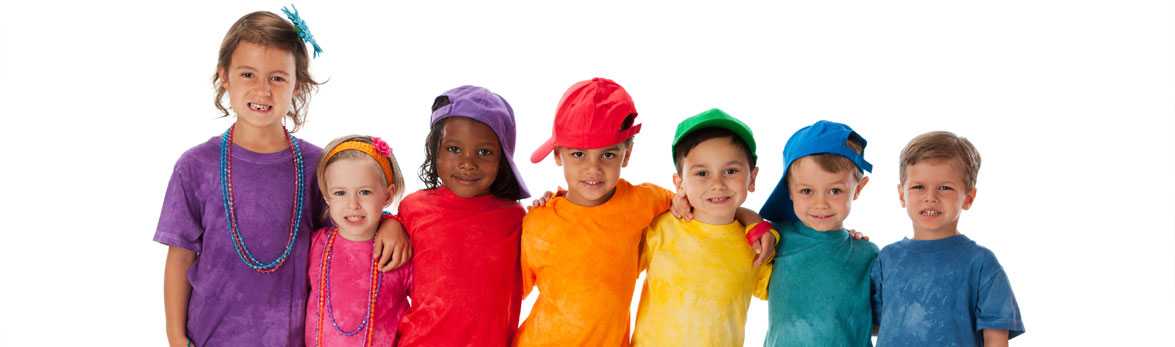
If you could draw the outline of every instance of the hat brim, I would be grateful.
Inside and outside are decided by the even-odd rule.
[[[555,144],[555,138],[556,137],[552,136],[534,152],[530,158],[532,163],[539,163],[553,151]]]
[[[786,165],[784,172],[773,191],[759,211],[760,216],[764,219],[776,224],[788,223],[797,219],[794,212],[793,203],[790,198],[790,193],[786,183],[787,173]],[[790,166],[789,162],[787,166]]]

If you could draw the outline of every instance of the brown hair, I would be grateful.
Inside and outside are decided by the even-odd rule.
[[[806,157],[813,159],[818,166],[825,171],[831,173],[838,173],[847,170],[851,170],[853,179],[858,182],[864,177],[862,170],[850,159],[840,155],[834,154],[815,154]],[[858,154],[863,153],[863,146],[851,139],[846,141],[846,146]],[[788,169],[788,176],[794,174],[794,167],[799,163],[798,159],[791,163]]]
[[[290,111],[285,116],[290,118],[294,124],[292,132],[296,132],[305,122],[306,112],[305,107],[309,100],[310,95],[320,83],[312,79],[309,72],[309,56],[305,45],[292,24],[274,13],[265,11],[258,11],[247,14],[236,21],[225,34],[219,50],[217,68],[212,80],[216,93],[214,100],[215,107],[222,112],[222,118],[230,115],[229,111],[221,102],[226,91],[222,84],[220,71],[227,71],[231,64],[231,56],[241,41],[289,51],[295,58],[294,95]]]
[[[978,173],[981,163],[981,157],[970,141],[953,133],[945,131],[934,131],[919,135],[910,141],[901,152],[900,159],[900,182],[904,184],[907,178],[907,167],[928,160],[956,160],[964,174],[964,183],[967,190],[975,188]]]
[[[325,178],[325,170],[331,164],[342,159],[365,158],[373,158],[367,154],[356,150],[348,149],[340,152],[329,158],[321,158],[316,169],[316,176],[319,189],[325,200],[328,194],[327,189],[327,184]],[[392,170],[393,177],[390,181],[384,174],[382,169],[378,169],[381,178],[386,182],[391,181],[395,186],[393,205],[402,195],[405,190],[403,176],[395,158],[394,152],[390,152],[386,159],[389,163]],[[372,143],[372,138],[368,136],[354,135],[348,135],[336,139],[330,142],[324,150],[324,155],[332,152],[336,147],[345,142],[352,141],[367,143]],[[329,211],[327,211],[326,218],[329,219]]]

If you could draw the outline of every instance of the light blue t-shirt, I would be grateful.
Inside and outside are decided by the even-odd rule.
[[[885,247],[874,262],[870,274],[872,280],[874,317],[880,328],[877,340],[877,347],[898,346],[983,346],[982,329],[1005,329],[1009,331],[1009,339],[1022,334],[1024,329],[1019,310],[1007,277],[993,253],[963,235],[937,240],[915,240],[905,239]]]

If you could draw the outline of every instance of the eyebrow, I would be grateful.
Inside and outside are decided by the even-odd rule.
[[[260,71],[261,70],[248,65],[239,65],[234,69],[236,70],[247,69],[251,70]],[[271,73],[279,73],[284,75],[288,75],[290,74],[283,70],[276,70],[268,72]]]

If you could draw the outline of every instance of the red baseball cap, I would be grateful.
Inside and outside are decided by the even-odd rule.
[[[587,149],[601,148],[622,142],[638,134],[642,125],[634,124],[637,113],[632,99],[620,85],[611,80],[599,77],[579,82],[569,88],[560,101],[555,118],[552,137],[536,150],[530,158],[533,163],[539,163],[558,146]]]

